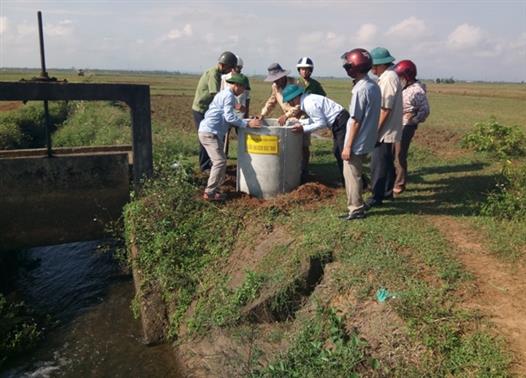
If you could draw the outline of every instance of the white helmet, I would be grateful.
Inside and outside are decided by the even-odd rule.
[[[243,62],[242,58],[237,55],[236,54],[237,60],[237,65],[238,67],[242,67],[244,66],[244,62]]]
[[[312,59],[308,57],[303,57],[301,58],[300,58],[296,66],[297,69],[302,68],[312,68],[314,67]]]

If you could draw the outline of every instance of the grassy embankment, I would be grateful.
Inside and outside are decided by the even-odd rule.
[[[92,81],[149,82],[152,86],[152,100],[156,177],[146,190],[145,196],[132,202],[127,210],[127,226],[134,229],[141,256],[137,262],[151,282],[155,283],[169,305],[170,329],[166,333],[184,346],[187,340],[203,335],[227,334],[232,347],[221,361],[224,371],[265,376],[335,375],[348,376],[353,374],[410,376],[433,375],[505,375],[517,370],[513,354],[506,345],[505,335],[492,324],[487,314],[468,305],[469,298],[477,295],[476,277],[465,268],[458,245],[434,221],[441,218],[468,227],[500,261],[524,264],[525,222],[480,215],[488,191],[493,190],[502,165],[490,156],[459,149],[459,140],[475,123],[495,116],[500,123],[526,128],[526,112],[520,105],[526,98],[525,86],[473,84],[429,85],[432,116],[418,131],[410,158],[410,188],[402,197],[370,213],[366,221],[344,223],[336,217],[346,208],[342,189],[319,192],[306,190],[263,203],[236,197],[220,207],[198,200],[203,179],[189,173],[196,162],[195,134],[189,110],[197,77],[145,77],[91,77]],[[312,170],[317,180],[330,185],[336,176],[330,141],[314,140],[312,148]],[[330,97],[344,105],[349,101],[350,81],[322,81]],[[267,83],[252,80],[252,113],[261,107],[269,90]],[[325,268],[321,285],[305,280],[305,266],[314,261]],[[378,288],[387,289],[396,296],[381,305],[374,300]],[[168,167],[176,159],[190,169],[174,172]]]

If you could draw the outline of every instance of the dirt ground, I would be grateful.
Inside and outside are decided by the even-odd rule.
[[[469,272],[475,277],[468,295],[462,301],[467,308],[478,310],[489,317],[496,326],[499,334],[504,336],[510,347],[515,357],[513,369],[519,376],[526,376],[526,266],[517,264],[512,265],[504,263],[491,256],[485,246],[485,241],[480,234],[466,225],[450,217],[442,216],[436,216],[430,220],[452,244],[455,248],[461,261]]]
[[[227,167],[227,175],[221,189],[227,196],[227,202],[233,202],[234,206],[254,208],[266,208],[271,207],[287,211],[293,206],[302,205],[308,208],[318,206],[320,202],[334,196],[337,190],[318,182],[308,182],[300,186],[292,192],[279,195],[269,200],[258,199],[247,194],[236,191],[236,167],[232,165]]]
[[[23,102],[19,101],[0,101],[0,112],[15,110],[20,108],[23,106]]]

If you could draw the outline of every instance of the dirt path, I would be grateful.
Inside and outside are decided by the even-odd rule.
[[[477,309],[488,316],[495,325],[498,331],[506,340],[515,357],[513,371],[520,376],[526,376],[526,265],[513,265],[504,263],[492,256],[484,245],[484,237],[464,223],[451,217],[443,216],[431,217],[431,221],[456,248],[460,260],[469,272],[474,275],[474,295],[463,298],[463,302],[468,308]]]

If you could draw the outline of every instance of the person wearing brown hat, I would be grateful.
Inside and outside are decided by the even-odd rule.
[[[261,111],[260,118],[263,119],[269,115],[278,103],[280,106],[284,114],[278,118],[279,125],[284,125],[288,118],[299,118],[301,111],[299,106],[292,106],[283,100],[283,89],[289,84],[295,84],[295,80],[293,78],[286,76],[289,74],[289,70],[284,70],[279,63],[273,63],[268,68],[268,74],[264,81],[268,82],[272,82],[272,92]]]

